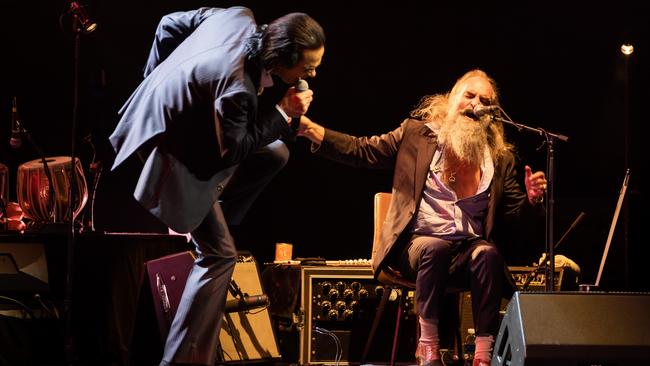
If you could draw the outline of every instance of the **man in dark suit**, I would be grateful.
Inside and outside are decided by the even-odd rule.
[[[544,172],[533,173],[529,166],[525,167],[525,193],[516,180],[515,163],[511,145],[505,141],[502,125],[486,114],[479,118],[472,111],[498,103],[496,83],[481,70],[472,70],[459,79],[450,92],[423,98],[422,102],[398,128],[381,136],[357,137],[326,129],[306,117],[302,117],[299,133],[312,141],[315,153],[353,166],[394,169],[391,204],[381,231],[379,244],[372,253],[372,264],[376,277],[385,272],[402,275],[415,280],[417,304],[421,334],[416,352],[418,365],[440,365],[438,326],[441,297],[447,286],[463,286],[471,289],[476,338],[474,366],[486,366],[490,364],[492,346],[499,326],[499,306],[502,296],[510,296],[515,288],[495,244],[500,237],[499,233],[526,216],[533,218],[544,213],[540,203],[547,187]]]
[[[169,14],[161,19],[145,70],[145,78],[120,111],[121,118],[110,140],[117,153],[113,170],[136,153],[144,162],[134,194],[137,201],[172,230],[181,233],[190,233],[198,255],[187,282],[167,339],[161,365],[189,364],[214,365],[227,291],[236,260],[236,249],[227,223],[237,223],[260,191],[288,159],[288,148],[278,139],[295,134],[290,127],[291,117],[306,113],[313,96],[311,89],[298,91],[292,86],[300,79],[314,76],[324,54],[325,37],[321,26],[305,13],[291,13],[259,27],[251,11],[241,6],[226,9],[206,8]],[[266,88],[281,88],[285,88],[274,101],[258,99]],[[236,202],[226,211],[220,200]]]

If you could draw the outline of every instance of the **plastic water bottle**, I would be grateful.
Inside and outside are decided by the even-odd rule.
[[[473,361],[475,349],[475,328],[467,328],[467,335],[464,342],[463,347],[463,355],[464,365],[471,366]]]

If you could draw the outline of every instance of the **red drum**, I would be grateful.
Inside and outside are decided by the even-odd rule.
[[[49,181],[46,175],[42,160],[38,159],[27,162],[19,166],[17,174],[17,195],[18,201],[26,217],[36,222],[70,222],[70,217],[72,158],[68,156],[46,157],[47,165],[51,173],[54,189],[54,210],[50,197]],[[88,197],[87,185],[80,160],[76,157],[74,167],[76,180],[74,196],[75,204],[73,218],[77,217],[86,204]]]

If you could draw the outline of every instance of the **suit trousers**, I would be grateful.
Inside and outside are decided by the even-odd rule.
[[[289,151],[286,145],[280,140],[276,140],[254,152],[241,162],[228,183],[220,197],[225,218],[226,218],[228,225],[236,225],[240,224],[244,216],[255,200],[271,180],[287,163],[289,156]]]
[[[449,289],[470,289],[472,297],[472,306],[476,335],[489,335],[496,336],[499,325],[499,308],[502,295],[502,288],[504,281],[504,261],[494,245],[482,239],[477,238],[457,241],[452,241],[430,236],[422,236],[414,235],[401,255],[399,266],[407,277],[415,278],[416,284],[416,303],[421,317],[425,319],[439,319],[443,314],[439,314],[443,294]]]
[[[237,252],[233,238],[228,228],[228,224],[239,223],[257,196],[286,163],[290,152],[282,141],[278,140],[252,153],[237,167],[222,194],[199,226],[191,232],[191,239],[196,248],[197,256],[187,280],[180,302],[166,341],[161,365],[176,364],[215,365],[219,335],[224,313],[226,295],[236,262]]]

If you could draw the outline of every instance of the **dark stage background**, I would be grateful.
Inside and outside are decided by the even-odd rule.
[[[650,5],[611,1],[607,6],[567,2],[540,2],[509,5],[401,1],[390,3],[342,1],[84,1],[89,16],[100,25],[95,33],[81,37],[80,104],[76,150],[90,179],[89,165],[93,159],[92,143],[103,168],[95,205],[96,230],[150,232],[165,230],[131,199],[131,189],[135,170],[128,166],[113,173],[109,172],[114,156],[107,139],[118,121],[117,111],[139,83],[158,19],[166,13],[203,6],[249,5],[261,24],[291,11],[306,11],[322,24],[327,34],[326,53],[316,79],[309,81],[316,97],[307,115],[326,126],[359,136],[386,132],[398,126],[422,95],[448,90],[463,72],[479,67],[494,77],[500,86],[503,107],[515,121],[569,136],[569,142],[556,145],[556,185],[555,236],[558,240],[582,210],[587,216],[556,250],[582,266],[584,282],[594,282],[626,167],[632,170],[628,194],[629,214],[622,213],[602,281],[603,288],[614,290],[650,290],[645,266],[642,209],[648,204],[648,184],[643,172],[648,166],[648,154],[643,152],[649,79]],[[239,250],[250,250],[260,263],[272,260],[275,242],[294,243],[294,257],[320,256],[329,259],[369,258],[372,238],[372,203],[374,192],[390,190],[391,172],[355,170],[312,155],[305,140],[292,144],[290,163],[257,200],[242,226],[234,230]],[[2,41],[3,66],[0,87],[0,161],[10,168],[13,200],[16,170],[20,164],[38,157],[26,141],[20,149],[9,149],[11,98],[16,95],[21,119],[47,156],[70,155],[72,130],[74,45],[68,16],[58,22],[69,1],[7,1],[3,2]],[[506,127],[509,137],[518,147],[520,159],[535,169],[545,170],[546,149],[541,146],[541,138]],[[528,232],[507,255],[511,265],[527,265],[544,251],[543,229]],[[636,50],[626,63],[619,49],[622,43],[631,42]],[[626,122],[630,128],[626,143]]]

